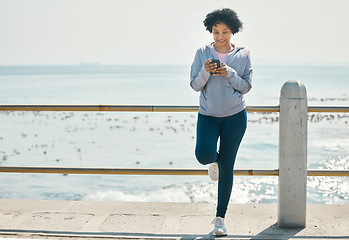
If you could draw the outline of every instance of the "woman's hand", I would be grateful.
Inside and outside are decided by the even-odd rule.
[[[206,71],[210,73],[215,73],[215,69],[217,68],[217,64],[215,63],[211,63],[212,61],[213,60],[209,59],[205,61],[204,66]]]
[[[226,66],[225,62],[224,64],[223,62],[221,67],[217,68],[213,71],[213,75],[215,76],[219,76],[228,77],[228,72]]]

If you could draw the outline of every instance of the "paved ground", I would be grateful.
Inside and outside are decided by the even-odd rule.
[[[109,238],[126,239],[214,239],[211,232],[214,226],[210,224],[214,217],[215,208],[214,204],[198,203],[140,203],[118,202],[46,201],[22,200],[0,199],[0,238],[7,240],[14,238],[39,239],[45,238],[56,239],[105,239]],[[307,227],[303,229],[281,229],[277,227],[276,220],[277,204],[266,204],[236,205],[232,204],[229,208],[226,218],[226,224],[230,235],[222,239],[349,239],[349,205],[308,205],[307,216]]]

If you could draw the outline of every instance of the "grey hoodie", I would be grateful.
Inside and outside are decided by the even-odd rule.
[[[236,46],[234,50],[229,54],[226,62],[226,66],[228,73],[228,77],[218,76],[213,76],[204,69],[204,62],[208,59],[218,59],[213,47],[213,43],[212,43],[197,50],[194,60],[191,67],[190,86],[196,91],[200,91],[200,96],[199,113],[210,116],[219,117],[224,117],[233,115],[245,109],[246,106],[243,94],[249,92],[252,87],[252,70],[249,51],[242,47]]]

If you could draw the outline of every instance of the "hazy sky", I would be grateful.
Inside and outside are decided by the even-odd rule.
[[[82,62],[96,62],[103,64],[191,64],[197,48],[212,41],[211,35],[206,31],[202,23],[207,13],[217,8],[226,7],[232,8],[237,12],[244,24],[243,32],[239,33],[233,37],[233,41],[250,49],[253,61],[259,64],[289,61],[294,62],[335,62],[349,63],[349,26],[349,0],[208,0],[68,0],[0,0],[0,65],[25,64],[78,64]]]

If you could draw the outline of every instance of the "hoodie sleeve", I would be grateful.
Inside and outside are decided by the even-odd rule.
[[[245,65],[244,69],[243,74],[242,76],[239,76],[237,72],[232,68],[228,66],[227,65],[228,75],[228,80],[234,89],[244,94],[248,93],[252,87],[252,75],[253,71],[252,69],[250,55],[249,51],[247,51],[245,57],[244,55],[245,60],[243,64]]]
[[[201,91],[205,86],[210,76],[210,73],[205,70],[204,65],[203,55],[199,48],[199,50],[196,53],[194,60],[191,66],[190,82],[190,86],[196,91]]]

